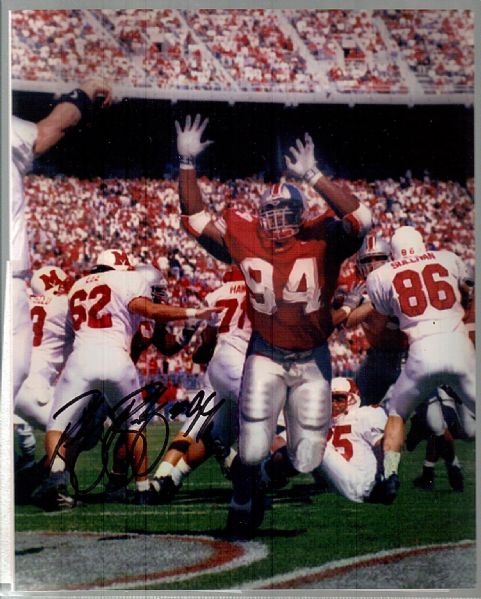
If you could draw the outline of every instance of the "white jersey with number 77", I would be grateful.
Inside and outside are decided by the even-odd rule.
[[[459,282],[464,271],[464,266],[460,258],[450,251],[430,251],[392,261],[370,273],[367,279],[367,290],[371,301],[378,312],[388,316],[394,316],[399,319],[400,327],[408,336],[410,344],[419,339],[440,333],[462,332],[464,328],[463,320],[464,311],[461,305],[461,295],[459,289]]]

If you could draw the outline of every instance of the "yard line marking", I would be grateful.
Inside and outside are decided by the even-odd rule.
[[[470,539],[457,542],[422,546],[406,547],[353,557],[326,563],[317,567],[298,569],[269,578],[252,581],[241,585],[238,589],[282,589],[303,588],[302,585],[333,578],[359,568],[368,568],[372,566],[383,565],[395,562],[408,557],[459,548],[468,548],[475,547],[475,542]]]
[[[151,515],[161,516],[164,515],[170,516],[172,514],[167,512],[174,512],[179,515],[202,515],[211,513],[213,510],[190,510],[175,509],[170,508],[168,511],[164,509],[154,510],[143,510],[143,509],[128,511],[103,511],[87,512],[78,507],[77,509],[29,514],[16,514],[16,518],[49,517],[54,517],[71,515],[80,516],[96,517],[101,516],[128,516]]]

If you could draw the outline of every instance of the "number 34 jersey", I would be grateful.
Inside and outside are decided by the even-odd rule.
[[[69,293],[69,307],[75,333],[74,350],[82,348],[104,344],[130,352],[131,340],[141,321],[142,317],[129,311],[128,304],[135,298],[150,298],[150,288],[142,275],[134,271],[111,271],[91,274],[80,279],[74,284]]]
[[[464,311],[460,303],[461,297],[458,283],[464,271],[464,265],[458,256],[451,252],[444,250],[440,251],[428,251],[423,254],[391,261],[369,274],[367,281],[367,290],[370,298],[377,311],[388,316],[395,316],[399,319],[400,329],[408,335],[410,344],[421,338],[440,333],[461,332],[464,327],[463,321]]]
[[[332,331],[330,306],[342,261],[359,249],[362,240],[346,233],[340,220],[335,218],[329,211],[317,218],[305,223],[300,232],[281,246],[277,247],[265,236],[259,226],[258,218],[229,208],[223,215],[225,230],[223,236],[231,257],[240,266],[245,278],[248,296],[248,312],[253,331],[257,333],[269,344],[286,350],[299,351],[309,350],[324,343]]]

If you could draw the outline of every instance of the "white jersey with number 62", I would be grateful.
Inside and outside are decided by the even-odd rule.
[[[142,275],[134,271],[119,271],[113,270],[89,275],[80,279],[74,284],[69,293],[69,307],[75,333],[74,349],[91,345],[107,344],[114,348],[120,348],[130,353],[131,338],[138,328],[142,317],[129,311],[128,304],[134,299],[140,297],[150,299],[150,288]]]
[[[410,344],[418,339],[439,333],[462,332],[464,327],[463,321],[464,311],[461,305],[461,295],[459,289],[459,281],[464,271],[463,262],[453,253],[442,249],[442,251],[428,251],[420,255],[392,261],[370,273],[367,279],[367,291],[372,302],[377,311],[384,315],[398,317],[401,330],[408,335]]]

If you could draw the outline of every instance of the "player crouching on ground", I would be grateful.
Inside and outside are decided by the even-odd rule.
[[[72,287],[68,296],[75,337],[73,351],[69,357],[55,390],[53,405],[48,424],[45,442],[50,474],[34,496],[34,501],[46,509],[75,506],[76,500],[68,496],[66,485],[68,472],[72,475],[78,452],[75,446],[79,440],[84,443],[89,410],[97,413],[100,404],[104,402],[116,433],[122,432],[126,437],[126,447],[136,482],[136,503],[145,503],[149,495],[149,482],[147,478],[147,449],[143,429],[146,423],[142,422],[138,410],[142,403],[138,373],[130,355],[132,336],[137,331],[141,317],[160,322],[192,318],[206,319],[219,309],[195,309],[156,304],[151,299],[151,289],[143,274],[135,271],[126,253],[119,250],[105,250],[99,256],[91,274],[81,278]]]
[[[399,319],[400,329],[407,334],[409,342],[409,355],[404,369],[393,387],[384,439],[384,479],[379,484],[379,492],[384,495],[385,503],[394,501],[399,487],[398,468],[404,437],[404,422],[414,410],[443,384],[449,385],[471,413],[475,414],[475,381],[476,365],[474,348],[463,321],[465,315],[461,302],[461,287],[465,272],[465,266],[458,256],[448,251],[427,251],[420,234],[413,227],[403,226],[396,231],[391,240],[392,261],[369,274],[366,285],[369,296],[377,312],[388,318],[394,316]]]

